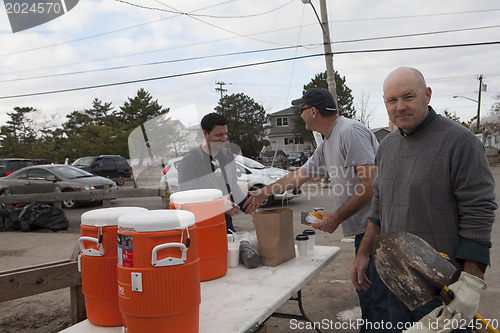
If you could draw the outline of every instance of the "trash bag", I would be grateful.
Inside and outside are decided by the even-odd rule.
[[[17,206],[0,206],[0,231],[13,231],[20,230],[20,226],[19,215],[22,209]]]
[[[254,268],[258,267],[261,263],[260,257],[258,253],[256,248],[248,241],[247,240],[243,240],[241,241],[240,242],[240,256],[244,264],[249,268]]]
[[[26,205],[19,214],[20,230],[25,232],[45,228],[55,231],[64,230],[69,227],[69,222],[64,213],[63,210],[47,204],[31,203],[33,204]]]

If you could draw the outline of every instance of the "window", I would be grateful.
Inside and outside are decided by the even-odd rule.
[[[278,117],[276,118],[277,126],[280,127],[284,127],[288,126],[288,117]]]
[[[28,179],[31,180],[46,180],[48,176],[52,175],[51,174],[51,173],[45,170],[41,169],[30,169],[28,173]]]
[[[303,137],[297,137],[293,138],[284,138],[284,143],[285,145],[296,144],[304,144],[304,140]]]

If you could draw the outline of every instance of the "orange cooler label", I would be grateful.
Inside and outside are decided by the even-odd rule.
[[[118,253],[117,257],[119,265],[123,267],[129,267],[129,268],[133,267],[133,236],[118,234]]]

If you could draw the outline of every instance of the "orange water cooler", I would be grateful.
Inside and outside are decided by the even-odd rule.
[[[201,281],[205,281],[215,279],[224,276],[227,271],[227,253],[228,249],[227,240],[227,230],[224,213],[224,207],[222,195],[222,191],[215,189],[201,189],[197,190],[192,190],[176,192],[170,196],[170,208],[185,210],[194,213],[196,220],[196,225],[198,229],[200,265],[200,275]]]
[[[201,302],[200,285],[200,263],[198,253],[198,237],[194,214],[188,211],[170,210],[151,210],[144,213],[134,213],[121,216],[118,221],[118,292],[119,306],[126,331],[130,333],[177,332],[187,333],[198,332],[199,326],[199,306]]]
[[[79,259],[79,265],[82,276],[82,291],[85,297],[86,311],[88,320],[96,325],[105,326],[122,326],[122,320],[118,305],[117,280],[117,231],[118,219],[122,214],[147,211],[147,209],[138,207],[117,207],[99,209],[86,212],[81,217],[81,236],[79,240],[81,255]]]

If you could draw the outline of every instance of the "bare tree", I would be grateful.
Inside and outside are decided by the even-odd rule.
[[[375,111],[375,107],[373,106],[369,107],[369,95],[366,95],[365,91],[363,89],[360,102],[357,106],[356,111],[356,119],[362,123],[369,127],[369,122]]]

